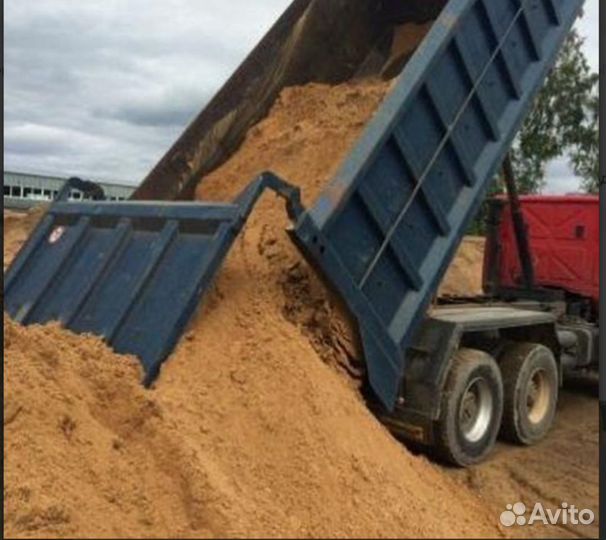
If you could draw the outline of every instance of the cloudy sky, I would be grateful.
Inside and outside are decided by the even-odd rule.
[[[21,0],[4,3],[4,151],[5,169],[68,175],[76,175],[137,184],[161,157],[203,105],[217,90],[291,0],[105,0]],[[587,55],[593,68],[598,69],[598,0],[586,0],[586,15],[578,24],[586,43]],[[564,192],[576,189],[577,184],[564,159],[550,166],[549,191]]]

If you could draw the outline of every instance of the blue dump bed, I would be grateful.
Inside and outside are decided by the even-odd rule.
[[[150,382],[178,339],[261,191],[270,187],[286,198],[294,225],[289,232],[306,257],[341,295],[358,322],[371,387],[388,410],[395,405],[406,365],[406,351],[469,224],[473,218],[584,1],[578,0],[295,0],[222,89],[148,175],[129,202],[55,203],[6,273],[4,290],[6,311],[24,324],[58,319],[71,329],[99,334],[118,350],[140,356]],[[392,60],[390,50],[396,27],[410,23],[422,24],[436,20],[413,55],[400,59],[405,67],[394,87],[326,190],[308,212],[301,207],[297,191],[269,173],[261,176],[232,203],[214,205],[163,201],[190,198],[201,177],[228,159],[239,146],[248,128],[263,117],[283,87],[310,82],[339,83],[353,78],[382,75]]]
[[[516,134],[583,3],[578,0],[450,0],[404,70],[399,81],[336,176],[314,206],[299,219],[291,234],[308,258],[337,289],[358,321],[371,386],[388,410],[395,405],[406,364],[406,352],[433,296]]]

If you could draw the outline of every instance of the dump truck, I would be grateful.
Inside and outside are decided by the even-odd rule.
[[[464,466],[479,462],[489,454],[500,431],[517,442],[529,445],[544,436],[552,421],[562,369],[582,346],[582,334],[562,327],[559,315],[532,302],[496,301],[433,307],[432,300],[455,252],[484,199],[584,2],[577,0],[294,0],[258,45],[126,201],[54,202],[5,274],[5,308],[16,321],[26,324],[57,320],[72,331],[95,333],[119,352],[139,356],[148,386],[160,373],[161,365],[175,346],[260,195],[269,188],[284,199],[292,225],[287,232],[310,264],[343,300],[357,326],[363,349],[369,405],[394,433],[432,447],[443,459]],[[270,171],[262,171],[231,203],[190,202],[200,179],[226,161],[239,147],[249,129],[264,117],[283,88],[313,82],[333,84],[365,77],[395,78],[394,85],[331,181],[309,209],[302,205],[299,189]],[[413,50],[393,46],[406,24],[430,25],[428,33]]]

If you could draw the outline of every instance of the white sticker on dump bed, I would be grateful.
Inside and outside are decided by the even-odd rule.
[[[59,226],[55,228],[54,228],[49,237],[48,241],[50,244],[54,244],[60,240],[63,235],[65,231],[65,227],[63,226]]]

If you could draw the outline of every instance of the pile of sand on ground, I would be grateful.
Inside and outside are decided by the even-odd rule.
[[[423,458],[412,456],[372,417],[358,397],[282,317],[276,309],[261,313],[253,292],[243,290],[212,304],[192,335],[179,346],[155,390],[145,391],[139,384],[140,371],[134,359],[114,354],[96,338],[76,336],[55,326],[21,328],[5,318],[4,385],[4,535],[10,537],[93,537],[332,536],[493,536],[498,533],[476,498]]]
[[[253,234],[242,235],[202,312],[166,366],[155,389],[147,392],[139,385],[140,371],[135,359],[114,354],[95,337],[76,336],[54,325],[23,328],[4,318],[4,404],[4,534],[11,537],[86,536],[204,537],[221,536],[495,536],[494,521],[468,491],[424,458],[411,456],[370,414],[356,392],[315,351],[303,333],[285,317],[279,298],[285,294],[272,280],[275,270],[270,258],[260,253]],[[15,233],[5,222],[5,235]]]
[[[181,468],[188,458],[187,449],[171,436],[170,426],[150,393],[137,383],[141,376],[138,360],[118,356],[95,338],[74,335],[55,326],[22,328],[4,317],[4,537],[99,537],[135,536],[150,532],[156,535],[184,535],[191,531],[187,519],[198,519],[200,534],[206,533],[207,514],[188,515],[187,494],[182,477],[190,472]]]
[[[469,491],[424,458],[413,456],[371,415],[355,389],[331,366],[331,360],[347,359],[355,349],[350,324],[282,231],[287,224],[282,202],[270,195],[262,199],[231,251],[204,306],[164,368],[154,390],[144,391],[138,384],[140,374],[133,359],[113,354],[95,338],[75,336],[54,326],[22,328],[5,319],[4,389],[5,459],[5,536],[342,536],[437,537],[499,535],[494,520]],[[200,185],[199,196],[226,199],[267,167],[304,187],[305,201],[315,198],[388,89],[387,83],[369,82],[332,87],[318,85],[284,90],[270,117],[252,130],[239,153]]]

